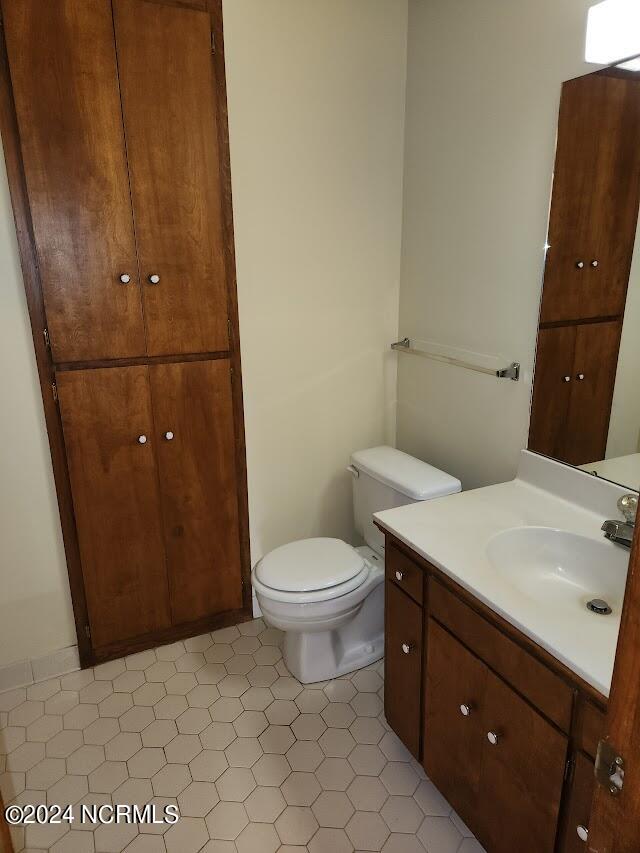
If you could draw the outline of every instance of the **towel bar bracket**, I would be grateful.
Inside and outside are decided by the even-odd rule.
[[[460,367],[493,376],[499,378],[509,379],[517,382],[520,378],[520,363],[516,362],[512,362],[508,367],[498,370],[480,366],[463,360],[448,356],[439,354],[431,353],[412,347],[410,339],[406,337],[401,340],[391,344],[391,349],[398,352],[405,352],[410,354]]]

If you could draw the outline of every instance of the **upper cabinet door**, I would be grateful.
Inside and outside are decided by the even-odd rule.
[[[229,360],[222,359],[185,363],[157,364],[150,367],[161,497],[163,510],[173,625],[242,607],[242,585],[240,563],[240,539]]]
[[[563,84],[558,127],[558,137],[548,241],[550,246],[547,257],[541,315],[541,322],[563,321],[616,316],[624,311],[637,222],[640,193],[640,148],[636,143],[640,130],[640,80],[601,73],[579,78]]]
[[[54,360],[60,362],[145,355],[145,342],[115,52],[111,5],[108,0],[2,0],[7,48],[40,275]],[[130,277],[127,284],[121,282],[120,276]]]
[[[149,355],[226,351],[228,347],[227,300],[216,111],[211,49],[211,22],[209,13],[139,0],[113,0],[118,61],[140,267],[142,279]]]

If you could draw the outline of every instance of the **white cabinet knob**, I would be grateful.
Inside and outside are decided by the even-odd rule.
[[[567,375],[566,375],[562,377],[563,382],[567,383],[571,381],[571,376]]]
[[[131,281],[131,276],[128,274],[124,273],[119,276],[120,283],[127,284]]]
[[[487,734],[487,738],[490,744],[494,745],[498,745],[499,738],[498,734],[490,730]]]
[[[580,381],[584,381],[585,377],[585,374],[583,373],[579,373],[576,378]]]
[[[402,650],[404,654],[409,655],[412,650],[412,646],[408,645],[410,644],[403,643],[402,646]]]
[[[164,436],[167,441],[169,441],[173,440],[174,436],[174,433],[171,431],[167,431],[164,435]]]
[[[152,284],[158,284],[160,281],[160,276],[156,274],[150,274],[148,277],[149,282]]]
[[[470,716],[472,710],[470,705],[464,703],[460,705],[460,711],[462,715],[466,717]]]
[[[579,269],[583,269],[585,265],[583,261],[577,261],[576,266]]]
[[[578,825],[576,830],[578,836],[581,841],[585,842],[588,840],[589,832],[588,828],[583,825]]]
[[[594,259],[595,260],[592,260],[590,264],[592,268],[596,268],[600,265],[599,264],[598,260]]]
[[[397,581],[402,581],[403,579],[403,574],[401,571],[397,571],[396,570],[395,575]]]
[[[139,436],[137,440],[139,444],[143,445],[147,443],[147,436],[143,434]]]

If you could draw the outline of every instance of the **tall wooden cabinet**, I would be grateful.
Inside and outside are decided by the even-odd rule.
[[[220,0],[1,0],[4,31],[0,119],[58,492],[82,662],[87,663],[249,617],[246,479]]]
[[[608,69],[563,84],[546,262],[541,309],[529,442],[529,448],[576,465],[602,460],[605,455],[628,282],[636,237],[640,192],[640,74]]]

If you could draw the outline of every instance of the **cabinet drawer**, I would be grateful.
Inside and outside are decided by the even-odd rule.
[[[587,853],[587,844],[578,833],[579,829],[583,828],[588,830],[593,794],[595,786],[594,764],[585,756],[578,752],[576,756],[573,777],[567,801],[564,821],[559,848],[560,853]]]
[[[430,614],[445,626],[467,646],[562,730],[568,733],[570,729],[574,694],[572,688],[543,664],[492,625],[439,583],[432,580],[430,584]]]
[[[419,604],[423,603],[423,593],[424,573],[422,569],[401,551],[393,545],[388,545],[385,555],[386,577],[401,588]]]
[[[599,741],[603,737],[604,733],[606,717],[605,713],[589,702],[582,700],[577,710],[575,728],[575,742],[576,748],[581,749],[595,761]]]
[[[422,653],[422,609],[392,583],[387,580],[385,587],[385,682],[384,692],[385,712],[388,723],[416,758],[420,755]]]

